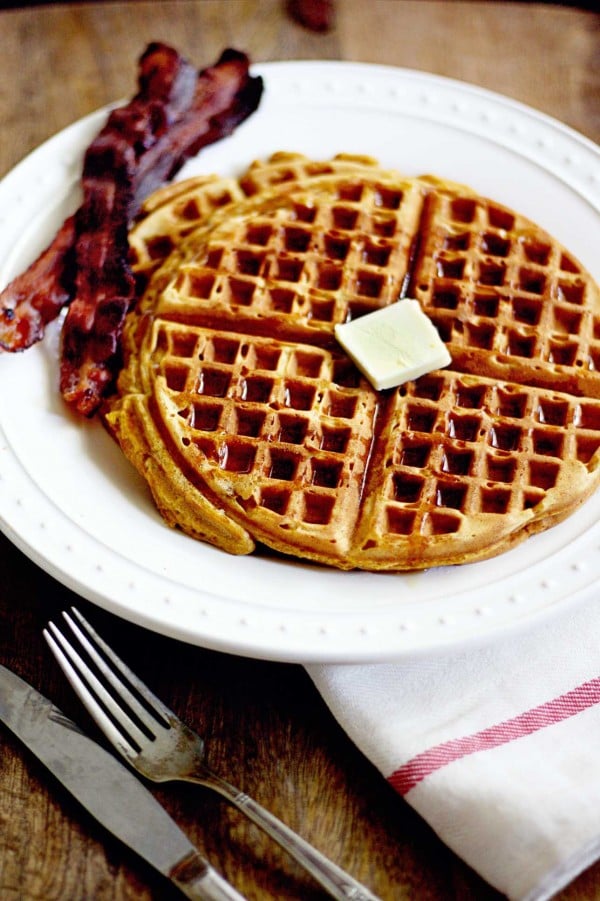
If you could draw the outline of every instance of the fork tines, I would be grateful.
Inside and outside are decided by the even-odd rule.
[[[70,683],[99,726],[125,756],[137,754],[145,742],[153,738],[156,727],[169,728],[169,710],[162,703],[138,678],[102,639],[76,608],[71,608],[71,614],[64,610],[62,615],[65,621],[64,631],[60,630],[53,622],[49,622],[44,634],[49,646]]]

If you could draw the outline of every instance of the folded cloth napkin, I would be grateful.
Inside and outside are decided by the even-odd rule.
[[[600,602],[573,603],[519,632],[496,637],[491,643],[435,652],[394,663],[347,665],[311,665],[306,668],[332,712],[355,743],[413,808],[426,820],[446,844],[488,882],[511,899],[538,901],[551,897],[600,856]]]

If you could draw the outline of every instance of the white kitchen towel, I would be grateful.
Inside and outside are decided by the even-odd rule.
[[[413,808],[418,811],[447,845],[498,890],[517,901],[542,901],[551,897],[600,856],[600,585],[598,598],[531,624],[526,631],[498,637],[486,646],[466,646],[387,664],[311,665],[306,668],[332,712],[355,743]]]

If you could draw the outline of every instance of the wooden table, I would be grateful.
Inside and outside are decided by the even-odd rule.
[[[600,142],[600,15],[584,9],[531,3],[338,0],[336,26],[327,33],[313,33],[291,20],[283,0],[186,0],[175,2],[58,4],[0,11],[0,176],[44,139],[98,106],[131,93],[137,56],[150,39],[169,41],[199,66],[209,64],[226,45],[245,49],[254,60],[329,58],[383,63],[426,70],[475,83],[528,103]],[[93,608],[92,617],[165,700],[210,738],[210,759],[219,771],[260,800],[385,899],[494,899],[499,896],[439,842],[427,825],[393,792],[332,719],[301,666],[244,659],[176,643]],[[3,901],[171,898],[177,895],[157,875],[97,826],[5,729],[0,728],[0,897]],[[289,859],[231,808],[205,791],[178,786],[156,790],[156,794],[190,836],[249,899],[316,899],[324,896]],[[48,653],[40,633],[46,620],[76,598],[27,559],[5,538],[0,536],[0,661],[24,676],[83,725],[91,727]],[[561,896],[562,901],[600,899],[600,863],[581,876]]]

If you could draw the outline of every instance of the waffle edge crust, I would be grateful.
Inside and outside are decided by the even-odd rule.
[[[432,177],[409,178],[381,168],[373,159],[343,155],[321,163],[293,153],[278,153],[265,162],[255,162],[241,178],[199,177],[169,187],[152,196],[130,235],[134,271],[145,288],[125,327],[123,371],[102,416],[127,457],[145,478],[165,522],[232,554],[250,554],[258,547],[344,569],[406,571],[486,559],[563,520],[595,491],[600,480],[600,293],[592,277],[555,239],[523,216],[464,187]],[[452,364],[392,390],[376,393],[335,342],[334,325],[395,302],[402,296],[416,297],[449,348]]]

